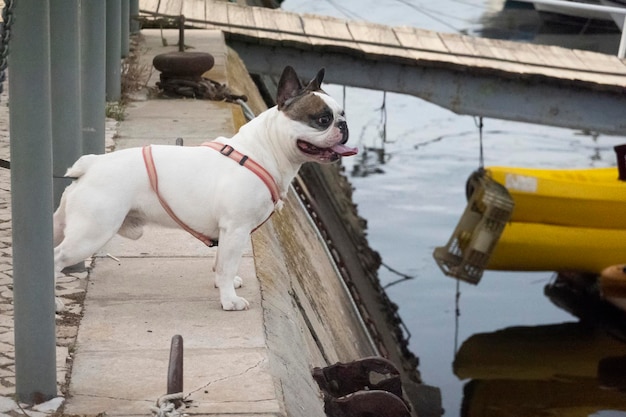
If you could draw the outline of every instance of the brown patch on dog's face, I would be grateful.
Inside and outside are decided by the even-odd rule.
[[[323,131],[327,129],[333,124],[335,116],[333,111],[327,103],[320,97],[311,92],[307,92],[296,98],[283,108],[283,112],[291,119],[305,124],[315,129]]]

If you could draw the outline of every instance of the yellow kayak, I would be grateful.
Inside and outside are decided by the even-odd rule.
[[[488,263],[486,269],[497,270],[526,271],[574,271],[594,273],[601,273],[607,266],[619,264],[626,261],[626,230],[562,226],[534,223],[510,222],[504,229]],[[513,216],[518,209],[517,200]]]
[[[512,215],[512,222],[539,223],[549,225],[571,226],[579,228],[626,229],[626,182],[618,180],[618,167],[583,169],[546,169],[499,167],[490,167],[485,169],[493,179],[507,188],[515,203],[515,208]],[[578,230],[569,231],[576,236],[584,232]],[[621,261],[626,261],[626,254]]]

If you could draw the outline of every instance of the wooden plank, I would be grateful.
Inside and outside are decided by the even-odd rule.
[[[271,43],[269,44],[280,43],[283,39],[283,35],[280,33],[282,28],[278,25],[277,18],[277,14],[266,8],[252,7],[253,16],[259,30],[259,35],[264,37],[260,40],[262,44]]]
[[[327,50],[342,51],[348,49],[353,49],[356,54],[360,52],[359,47],[354,42],[351,34],[347,27],[345,20],[317,16],[306,14],[302,16],[302,20],[305,34],[309,37],[311,44],[318,47],[323,47]]]
[[[158,13],[169,15],[179,16],[181,14],[183,5],[183,0],[161,0],[159,8]]]
[[[448,51],[445,45],[438,36],[437,32],[429,31],[408,27],[394,27],[393,30],[397,38],[402,45],[408,48],[419,49],[426,51],[441,53],[447,53]]]
[[[554,46],[550,46],[550,51],[556,59],[558,59],[561,63],[561,65],[570,68],[576,68],[582,71],[590,71],[590,69],[583,60],[582,60],[570,49]]]
[[[253,14],[250,7],[242,6],[235,4],[228,4],[227,10],[229,23],[232,27],[233,33],[258,39],[261,36],[256,28],[256,24]]]
[[[229,23],[228,16],[228,4],[223,2],[212,2],[208,4],[207,11],[207,21],[216,23],[212,26],[220,29],[224,29]]]
[[[547,45],[527,45],[532,49],[534,54],[543,66],[554,68],[563,68],[564,70],[569,69],[585,71],[586,70],[579,65],[574,67],[570,66],[563,56],[554,54],[554,53],[551,47]]]
[[[282,43],[286,46],[294,46],[298,45],[305,50],[311,49],[311,43],[308,37],[305,33],[303,24],[300,14],[276,10],[263,9],[271,20],[275,22],[278,29],[282,31],[281,36]]]
[[[463,38],[465,37],[470,38],[462,35],[444,33],[440,33],[439,37],[445,46],[452,55],[456,56],[460,63],[466,65],[470,68],[474,66],[478,66],[480,62],[485,63],[489,61],[480,60],[481,56],[476,48],[472,44],[471,42],[465,42]]]
[[[382,25],[309,15],[301,15],[280,10],[240,6],[227,2],[168,0],[140,0],[142,9],[173,15],[185,14],[187,18],[209,21],[208,25],[198,23],[193,25],[202,27],[213,26],[231,34],[245,36],[250,42],[273,46],[280,45],[306,50],[314,49],[346,53],[358,59],[380,59],[388,62],[415,65],[447,64],[465,67],[467,71],[477,70],[509,73],[511,77],[537,75],[574,83],[579,81],[608,86],[626,87],[626,62],[610,55],[554,47],[439,33],[410,27],[389,27]]]
[[[359,46],[364,53],[383,56],[388,55],[393,56],[406,57],[407,55],[399,41],[396,37],[391,27],[382,25],[365,22],[348,21],[348,29]]]
[[[405,48],[408,54],[418,61],[446,62],[456,64],[461,63],[457,58],[449,54],[447,49],[435,32],[427,31],[409,27],[394,27],[393,31],[401,45]]]
[[[494,70],[515,73],[523,73],[527,67],[516,62],[511,62],[506,55],[502,53],[500,49],[494,45],[490,39],[469,37],[464,37],[463,42],[472,42],[472,48],[476,51],[477,55],[484,59],[479,60],[477,65],[483,68],[490,68]]]
[[[191,19],[203,21],[207,21],[207,6],[205,1],[184,1],[182,5],[181,12],[185,17],[187,19]],[[198,24],[194,24],[195,27],[199,26],[207,28],[207,25]]]
[[[626,75],[626,63],[615,56],[611,55],[581,50],[572,50],[581,60],[585,62],[586,66],[592,70],[599,73],[607,73],[622,74]]]
[[[497,57],[500,61],[494,62],[493,66],[505,71],[510,72],[516,72],[520,74],[523,74],[529,71],[529,67],[523,62],[520,62],[518,58],[511,52],[511,48],[506,47],[502,48],[501,41],[495,41],[497,42],[492,42],[491,51],[492,54]]]
[[[501,44],[509,44],[508,46],[509,52],[521,62],[531,67],[539,68],[544,67],[551,67],[555,65],[549,53],[545,53],[549,51],[542,45],[535,45],[517,42],[507,42],[501,41]]]
[[[159,5],[160,1],[158,0],[140,0],[139,3],[139,8],[140,10],[144,10],[152,12],[159,12]],[[3,8],[4,2],[4,1],[0,1],[0,4]],[[0,21],[2,20],[0,15]]]

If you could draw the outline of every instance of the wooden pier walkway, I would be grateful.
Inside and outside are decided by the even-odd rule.
[[[263,74],[279,74],[285,64],[292,64],[304,73],[322,66],[327,68],[327,82],[411,94],[445,107],[457,113],[499,118],[618,134],[626,133],[626,62],[610,55],[553,46],[538,45],[435,32],[409,27],[392,27],[360,21],[349,21],[330,17],[298,14],[280,10],[243,6],[227,2],[204,0],[140,0],[140,9],[147,14],[184,15],[188,24],[200,28],[218,28],[222,30],[228,43],[241,55],[250,71]]]

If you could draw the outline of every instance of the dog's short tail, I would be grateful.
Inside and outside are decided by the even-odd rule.
[[[84,175],[89,167],[93,164],[98,155],[88,154],[90,155],[85,155],[80,157],[74,164],[74,165],[67,170],[64,176],[67,178],[77,179]]]

